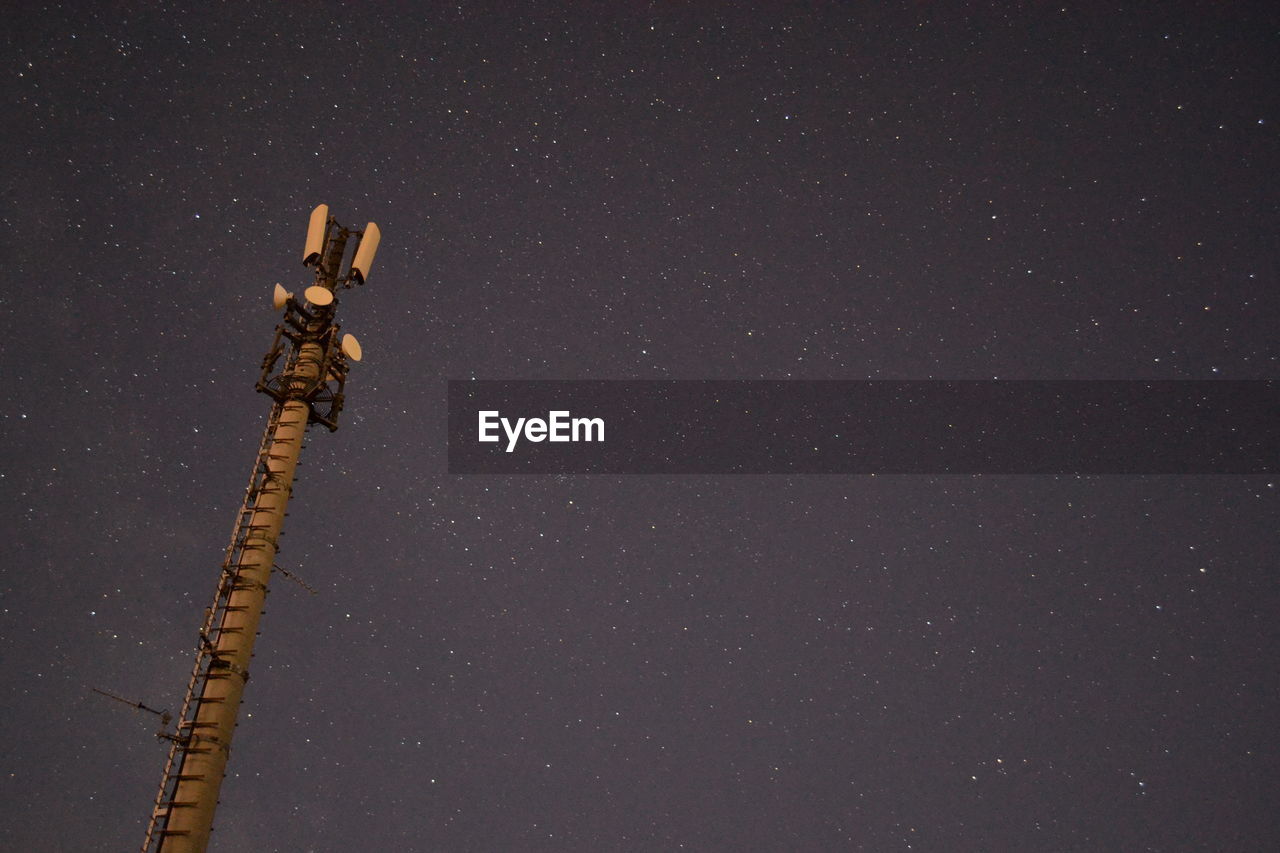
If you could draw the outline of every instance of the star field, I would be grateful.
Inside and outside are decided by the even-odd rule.
[[[0,220],[6,226],[0,488],[7,556],[0,563],[0,720],[8,745],[0,770],[0,847],[16,850],[116,850],[139,846],[164,758],[155,718],[89,692],[92,686],[175,711],[269,405],[252,389],[275,323],[271,285],[301,291],[311,275],[299,265],[308,211],[325,202],[345,226],[377,221],[384,239],[367,286],[342,293],[339,321],[364,344],[337,433],[310,432],[278,562],[313,590],[275,576],[210,848],[215,851],[470,850],[1247,850],[1276,846],[1276,477],[447,476],[446,379],[1273,379],[1277,370],[1276,15],[1261,4],[1172,3],[1150,10],[1034,4],[989,8],[812,4],[281,4],[76,6],[22,2],[6,16]]]

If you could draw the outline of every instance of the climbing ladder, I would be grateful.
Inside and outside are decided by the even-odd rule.
[[[226,550],[213,605],[207,609],[189,682],[177,721],[176,733],[163,735],[171,741],[161,783],[155,798],[142,853],[152,853],[160,848],[173,807],[182,805],[173,801],[187,753],[209,749],[192,743],[203,685],[210,678],[228,677],[226,669],[218,666],[216,651],[232,592],[247,581],[241,579],[242,560],[246,551],[261,547],[248,542],[255,528],[252,522],[260,495],[286,486],[273,482],[275,478],[269,467],[271,451],[285,407],[285,401],[278,401],[273,406],[261,440],[253,470]]]

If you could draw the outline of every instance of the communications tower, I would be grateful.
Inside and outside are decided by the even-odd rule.
[[[301,301],[276,284],[273,305],[284,312],[255,388],[273,401],[248,484],[222,564],[213,605],[205,613],[190,679],[174,732],[161,734],[171,742],[142,849],[143,853],[202,853],[207,847],[266,595],[305,431],[314,422],[336,431],[350,362],[361,360],[361,347],[352,335],[342,335],[336,320],[337,290],[366,282],[381,236],[374,222],[361,231],[343,228],[322,204],[312,211],[302,261],[316,272]]]

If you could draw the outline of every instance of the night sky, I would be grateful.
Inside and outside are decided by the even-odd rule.
[[[1280,18],[1263,3],[1070,4],[584,3],[561,4],[14,4],[5,11],[0,190],[4,404],[0,409],[0,733],[0,849],[129,851],[140,846],[165,754],[154,717],[91,693],[92,686],[175,711],[270,402],[252,389],[273,332],[272,284],[300,292],[312,279],[300,263],[309,210],[324,202],[344,225],[380,224],[383,244],[366,287],[344,293],[339,321],[363,343],[338,433],[312,430],[278,562],[318,591],[275,577],[215,827],[213,851],[990,850],[1265,850],[1280,844],[1275,698],[1279,689],[1276,476],[450,476],[446,472],[447,379],[1277,379]]]

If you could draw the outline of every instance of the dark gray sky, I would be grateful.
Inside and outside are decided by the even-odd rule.
[[[279,558],[320,594],[276,578],[218,815],[214,851],[1265,849],[1276,845],[1277,542],[1275,477],[494,477],[445,475],[446,379],[1268,379],[1277,372],[1277,18],[1261,4],[1174,3],[1140,11],[1080,3],[938,9],[932,4],[428,4],[20,5],[6,14],[0,214],[4,224],[0,506],[7,545],[0,567],[0,846],[15,850],[123,850],[139,846],[164,757],[151,718],[89,693],[90,686],[175,709],[270,401],[252,389],[275,322],[270,286],[306,287],[300,256],[308,211],[323,201],[345,225],[377,220],[385,237],[369,285],[344,297],[340,319],[364,344],[339,432],[312,435]]]

